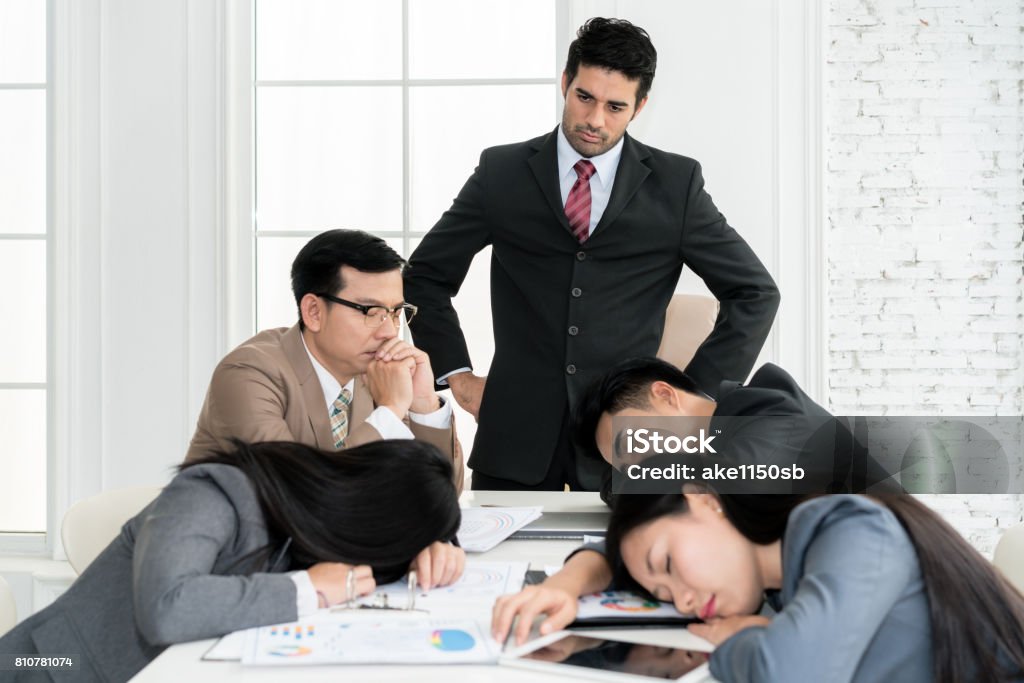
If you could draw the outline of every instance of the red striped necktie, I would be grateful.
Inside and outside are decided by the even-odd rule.
[[[565,206],[565,213],[572,232],[581,244],[589,238],[591,208],[591,193],[589,180],[596,170],[592,162],[582,158],[573,167],[578,177],[569,194]]]

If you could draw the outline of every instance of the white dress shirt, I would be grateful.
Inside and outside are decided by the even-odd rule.
[[[593,234],[608,204],[621,156],[624,140],[624,136],[612,148],[600,155],[587,158],[595,166],[595,174],[590,178],[591,204],[589,235]],[[557,131],[557,154],[560,189],[562,205],[565,206],[571,189],[577,180],[577,175],[574,168],[575,164],[584,157],[571,147],[560,125]]]

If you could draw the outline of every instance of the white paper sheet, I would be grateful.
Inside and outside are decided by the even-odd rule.
[[[463,508],[462,513],[462,522],[457,535],[462,548],[468,552],[485,552],[491,549],[529,523],[539,518],[542,514],[542,506],[530,507],[481,507]]]
[[[450,586],[438,587],[425,592],[417,586],[415,607],[429,612],[431,616],[449,616],[464,614],[468,608],[488,615],[496,598],[504,594],[518,592],[522,587],[528,566],[526,562],[503,563],[468,560],[462,576],[458,581]],[[371,605],[380,601],[379,596],[386,594],[390,606],[404,607],[407,603],[408,583],[404,578],[396,582],[380,586],[373,593],[358,601],[362,604]]]

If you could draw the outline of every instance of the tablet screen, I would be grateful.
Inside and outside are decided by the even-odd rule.
[[[570,635],[536,651],[526,654],[521,658],[558,663],[584,668],[619,672],[659,679],[677,679],[708,661],[708,653],[677,648],[606,640],[579,635]]]

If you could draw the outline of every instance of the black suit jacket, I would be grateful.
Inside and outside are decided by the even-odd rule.
[[[716,408],[710,424],[711,432],[721,432],[719,455],[735,464],[801,464],[806,476],[793,490],[800,493],[862,493],[870,489],[874,493],[903,493],[902,489],[870,454],[866,446],[855,435],[857,418],[834,416],[808,396],[788,373],[777,365],[766,363],[754,374],[746,385],[728,381],[721,382]],[[790,491],[790,482],[782,481],[776,490],[767,482],[757,481],[748,492]]]
[[[582,246],[572,235],[563,211],[558,180],[555,131],[529,141],[487,149],[457,198],[412,254],[405,278],[405,298],[421,308],[411,327],[416,344],[428,353],[437,376],[472,364],[451,299],[459,290],[474,255],[488,245],[493,246],[490,279],[495,347],[469,466],[491,476],[532,484],[544,479],[565,420],[583,389],[614,363],[628,356],[655,355],[660,342],[666,309],[684,263],[702,278],[722,305],[715,328],[686,370],[710,394],[724,378],[743,379],[749,372],[768,333],[780,298],[773,280],[745,241],[729,226],[706,193],[699,164],[692,159],[654,149],[626,136],[609,203],[593,235]],[[597,488],[601,472],[593,460],[576,459],[581,478],[590,487]]]

